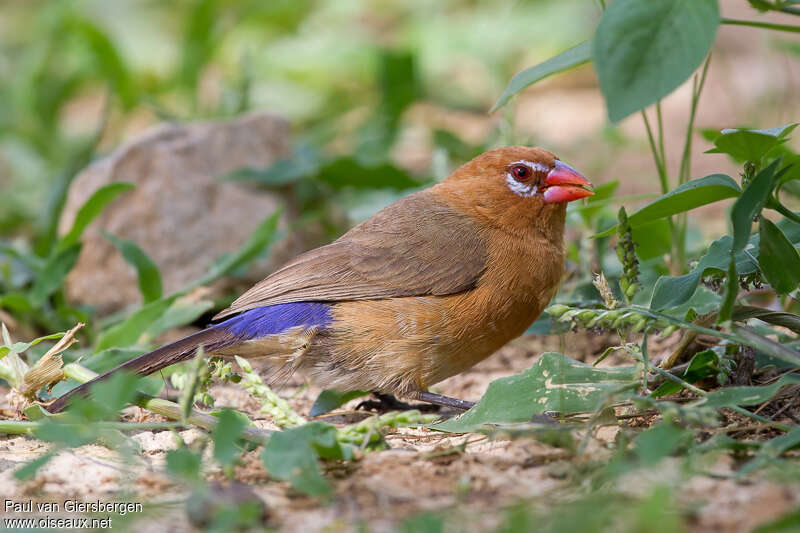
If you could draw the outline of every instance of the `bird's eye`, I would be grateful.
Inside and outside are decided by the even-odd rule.
[[[516,181],[523,182],[529,181],[533,174],[532,169],[526,165],[522,164],[515,164],[510,168],[510,172],[513,177]]]

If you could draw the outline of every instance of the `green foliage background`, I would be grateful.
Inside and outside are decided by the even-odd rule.
[[[124,374],[95,388],[93,397],[54,417],[34,406],[25,411],[29,421],[0,421],[0,433],[32,433],[55,448],[15,473],[18,478],[30,478],[58,451],[98,440],[130,457],[140,452],[125,432],[197,426],[208,430],[206,437],[167,454],[166,470],[201,502],[209,489],[202,474],[204,448],[214,444],[213,461],[231,478],[243,452],[263,445],[260,457],[268,474],[325,503],[334,489],[319,462],[351,461],[359,450],[381,450],[387,430],[425,422],[438,431],[483,433],[498,438],[532,438],[563,450],[572,460],[573,492],[552,508],[530,501],[504,510],[498,531],[599,530],[622,524],[629,530],[681,531],[688,512],[675,502],[679,487],[663,484],[635,497],[614,485],[627,473],[659,467],[667,457],[679,461],[682,474],[698,475],[701,458],[725,452],[737,458],[736,480],[777,469],[797,473],[798,421],[774,420],[760,411],[796,389],[800,364],[800,214],[800,160],[791,137],[799,119],[793,102],[760,100],[728,124],[698,122],[706,79],[720,58],[736,62],[737,52],[718,44],[722,31],[761,31],[771,36],[767,51],[797,62],[798,1],[632,0],[570,2],[442,1],[198,1],[159,2],[61,1],[0,2],[0,318],[14,320],[14,338],[4,325],[0,377],[12,388],[24,391],[26,375],[64,330],[85,321],[79,344],[63,348],[65,379],[50,390],[28,390],[29,398],[59,393],[153,347],[158,334],[179,326],[201,325],[220,302],[185,300],[190,290],[242,272],[278,239],[278,213],[268,216],[240,248],[219,258],[202,277],[167,295],[157,266],[135,242],[105,235],[137,273],[143,303],[108,317],[66,299],[62,284],[79,257],[84,229],[115,199],[134,186],[121,182],[99,188],[81,208],[71,229],[60,236],[57,223],[73,178],[82,169],[152,123],[234,117],[253,110],[271,110],[292,120],[292,155],[268,168],[244,168],[220,179],[246,181],[265,188],[291,188],[306,218],[321,222],[331,238],[399,196],[443,178],[459,164],[495,145],[538,144],[522,118],[527,87],[570,70],[562,87],[600,95],[609,123],[591,139],[576,137],[549,147],[584,163],[597,179],[597,194],[583,205],[570,205],[569,275],[549,312],[529,332],[562,335],[568,328],[605,330],[619,339],[594,364],[616,350],[628,363],[611,370],[576,361],[589,353],[545,353],[524,373],[494,381],[476,407],[462,417],[439,422],[418,414],[391,413],[346,427],[304,420],[247,365],[197,359],[171,375],[172,384],[184,391],[180,404],[152,398],[164,384],[158,379],[137,380]],[[283,431],[272,436],[234,410],[198,414],[191,406],[214,403],[206,388],[213,379],[236,383],[260,401]],[[680,355],[684,366],[662,368],[651,364],[648,339],[677,332],[716,339],[710,348]],[[588,464],[587,446],[598,426],[622,424],[621,407],[631,415],[656,417],[647,429],[622,428],[608,464]],[[610,176],[615,156],[649,151],[653,164],[633,175]],[[116,421],[121,407],[133,402],[175,422],[139,425]],[[720,414],[732,412],[768,431],[735,439],[720,430]],[[458,516],[433,513],[410,518],[400,530],[441,531]],[[661,102],[681,86],[691,88],[683,117],[664,116]],[[311,410],[318,415],[358,395],[325,391]],[[751,354],[755,360],[749,383],[730,386],[739,364]],[[723,231],[708,232],[694,210],[705,206],[722,223]],[[676,145],[665,146],[665,123],[677,121],[686,133]],[[694,174],[699,157],[715,157],[719,168],[705,175]],[[798,524],[797,512],[777,520],[765,530],[788,530]],[[237,521],[229,511],[215,522],[219,528]],[[644,135],[630,134],[630,124],[643,120]],[[553,104],[567,114],[570,99]],[[241,512],[238,521],[257,520],[257,516]],[[348,223],[335,215],[343,205]]]

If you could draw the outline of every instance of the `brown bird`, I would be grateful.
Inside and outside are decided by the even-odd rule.
[[[459,168],[441,183],[398,200],[330,244],[302,254],[251,288],[215,317],[222,320],[201,331],[132,360],[65,394],[48,407],[53,413],[62,410],[74,394],[83,394],[93,382],[123,369],[145,375],[192,357],[201,344],[208,355],[266,357],[285,363],[291,370],[304,369],[319,386],[345,391],[366,390],[467,409],[471,403],[430,393],[427,388],[476,364],[527,329],[536,320],[559,286],[564,267],[563,233],[567,202],[593,195],[589,181],[545,149],[525,147],[507,147],[486,152]]]

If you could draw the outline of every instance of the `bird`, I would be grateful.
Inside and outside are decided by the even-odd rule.
[[[146,375],[193,357],[201,345],[206,356],[266,358],[304,373],[318,386],[343,392],[359,390],[467,410],[474,403],[429,392],[431,386],[471,367],[525,331],[535,321],[557,291],[563,276],[565,259],[564,236],[567,203],[594,195],[591,181],[549,151],[538,147],[510,146],[490,150],[465,163],[441,182],[403,197],[356,226],[331,243],[301,254],[240,295],[229,307],[216,315],[208,327],[122,364],[59,397],[48,406],[50,412],[61,412],[76,395],[86,395],[93,384],[123,370]]]

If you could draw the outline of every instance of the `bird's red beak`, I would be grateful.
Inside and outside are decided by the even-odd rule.
[[[549,171],[543,184],[544,188],[543,196],[545,203],[556,203],[569,202],[594,195],[592,189],[592,185],[587,178],[568,165],[556,159],[553,169]]]

